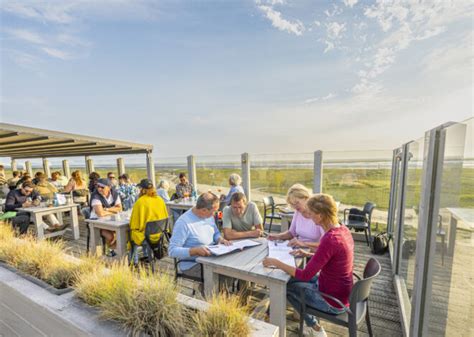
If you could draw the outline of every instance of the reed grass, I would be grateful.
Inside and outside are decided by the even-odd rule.
[[[194,329],[193,335],[196,336],[223,337],[245,337],[250,335],[251,331],[249,321],[249,316],[250,310],[248,306],[243,306],[238,296],[222,293],[213,297],[210,302],[210,308],[206,311],[199,311],[195,313],[193,317]]]

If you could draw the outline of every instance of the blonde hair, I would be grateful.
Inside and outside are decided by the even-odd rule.
[[[338,209],[334,199],[331,195],[322,193],[320,194],[316,194],[309,198],[306,205],[309,211],[316,214],[319,214],[323,223],[328,224],[334,224],[332,225],[338,224],[339,220],[338,221],[337,213]]]
[[[77,170],[73,172],[72,172],[71,176],[74,180],[77,185],[81,185],[83,184],[83,180],[81,176],[81,171]]]
[[[288,190],[286,199],[289,205],[293,204],[295,199],[306,200],[310,198],[310,193],[309,191],[304,185],[300,184],[294,184]]]
[[[139,197],[146,195],[152,197],[157,197],[156,189],[153,186],[149,188],[142,188],[140,189],[140,193]]]

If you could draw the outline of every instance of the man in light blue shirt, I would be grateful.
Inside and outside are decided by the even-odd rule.
[[[232,243],[222,238],[220,233],[217,227],[213,216],[219,206],[219,198],[215,195],[211,193],[203,193],[197,200],[196,206],[184,213],[175,223],[170,241],[168,252],[170,257],[176,258],[182,260],[179,264],[180,270],[185,274],[196,277],[201,277],[202,271],[202,266],[195,262],[197,256],[209,256],[212,254],[206,246],[220,243],[228,245]]]

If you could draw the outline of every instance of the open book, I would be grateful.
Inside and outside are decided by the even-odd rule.
[[[290,253],[293,249],[294,248],[288,246],[288,241],[279,242],[275,241],[270,241],[268,242],[269,252],[269,257],[277,259],[286,264],[295,267],[296,265],[294,256],[290,255]]]
[[[251,247],[256,246],[261,244],[262,243],[256,241],[250,240],[246,239],[248,240],[244,240],[233,242],[233,244],[229,246],[227,246],[222,244],[207,246],[207,247],[211,252],[214,255],[218,256],[222,255],[238,250],[242,250],[247,247]]]

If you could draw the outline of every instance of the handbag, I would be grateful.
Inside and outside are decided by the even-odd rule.
[[[376,254],[381,255],[385,254],[388,250],[388,245],[390,238],[389,236],[385,231],[374,236],[372,240],[372,253]]]

